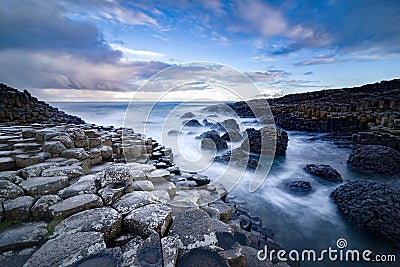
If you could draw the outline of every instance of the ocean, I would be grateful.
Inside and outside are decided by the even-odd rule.
[[[340,148],[331,141],[321,138],[324,134],[288,131],[289,141],[286,155],[275,159],[269,172],[261,186],[255,192],[249,193],[250,173],[246,172],[229,193],[229,198],[233,200],[242,208],[254,216],[260,217],[275,234],[273,239],[288,251],[292,249],[312,249],[320,251],[329,247],[336,248],[336,241],[341,238],[347,239],[348,249],[368,250],[383,254],[396,253],[400,257],[398,250],[381,240],[359,230],[346,221],[328,195],[339,185],[315,178],[303,170],[304,166],[309,163],[328,164],[340,172],[344,182],[360,179],[390,179],[385,177],[362,173],[348,168],[346,162],[351,149],[347,148]],[[50,104],[66,112],[80,117],[89,123],[94,123],[100,125],[112,125],[116,127],[128,127],[155,139],[165,146],[173,148],[174,160],[177,165],[183,169],[197,171],[209,176],[213,181],[227,171],[226,166],[219,164],[210,164],[209,159],[214,156],[203,153],[200,148],[199,140],[194,137],[210,129],[206,127],[183,127],[180,116],[188,112],[193,112],[200,121],[206,119],[212,122],[221,121],[230,117],[219,114],[209,114],[202,111],[204,107],[213,103],[160,102],[156,104],[140,102],[136,103],[118,103],[112,102],[90,103],[73,102],[73,103],[58,102]],[[312,193],[304,196],[297,196],[289,193],[284,189],[286,182],[300,180],[310,182],[313,188]],[[354,266],[354,262],[350,263],[326,262],[322,263],[308,263],[300,266]],[[242,131],[247,127],[259,127],[253,119],[244,119],[240,125]],[[181,132],[178,136],[172,136],[167,133],[172,130],[177,130]],[[235,148],[240,144],[232,143],[229,148]],[[231,178],[236,181],[234,171]]]

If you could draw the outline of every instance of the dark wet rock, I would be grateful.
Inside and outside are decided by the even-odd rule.
[[[28,196],[21,196],[14,199],[4,201],[3,205],[5,214],[5,220],[7,221],[26,220],[30,218],[31,217],[30,210],[36,200],[32,197]]]
[[[155,267],[162,266],[163,262],[162,256],[163,256],[161,248],[161,243],[160,238],[158,234],[153,232],[152,234],[139,245],[137,252],[137,259],[138,265],[135,266],[153,266]]]
[[[352,222],[361,229],[371,232],[391,241],[398,246],[400,246],[400,196],[400,189],[380,182],[370,181],[353,181],[338,187],[330,195],[342,213]]]
[[[227,151],[220,155],[214,157],[214,161],[222,163],[227,164],[231,161],[235,165],[242,168],[255,169],[256,169],[258,165],[258,161],[255,159],[251,157],[244,151],[240,148],[237,148],[231,151]]]
[[[217,253],[224,259],[225,259],[229,266],[234,267],[247,266],[247,263],[245,255],[241,245],[237,244],[236,244],[231,247],[231,248],[220,251]]]
[[[189,127],[200,127],[202,126],[199,121],[195,119],[192,119],[188,121],[183,123],[184,126]]]
[[[51,217],[56,219],[60,218],[64,218],[72,214],[88,209],[101,207],[103,205],[102,201],[100,197],[94,194],[83,194],[68,198],[51,206],[50,206],[49,210]]]
[[[163,257],[163,266],[166,267],[175,267],[176,265],[178,254],[178,240],[177,236],[167,236],[163,238],[162,237],[161,242]]]
[[[216,215],[219,220],[229,221],[231,218],[232,212],[232,208],[226,204],[226,203],[221,200],[217,200],[208,204],[208,208],[212,209],[216,214]]]
[[[123,254],[123,261],[121,265],[121,266],[126,267],[135,266],[139,266],[138,260],[138,256],[139,248],[143,241],[140,237],[135,237],[130,238],[130,241],[124,245],[120,246]]]
[[[386,174],[395,174],[400,172],[400,153],[392,148],[384,146],[370,145],[362,146],[362,147],[355,150],[349,155],[348,162],[349,165],[354,168],[366,171],[371,172]]]
[[[287,188],[289,192],[296,194],[306,194],[312,191],[312,188],[310,183],[306,181],[293,181],[286,184],[286,188]]]
[[[158,201],[150,194],[149,193],[151,192],[139,191],[134,191],[134,192],[126,194],[114,203],[113,206],[116,210],[124,215],[125,215],[138,208],[151,204],[156,204]]]
[[[38,245],[40,241],[44,238],[47,233],[47,224],[43,222],[28,222],[26,223],[22,223],[8,227],[0,231],[0,252],[6,251],[8,250],[19,249],[33,246]]]
[[[212,150],[215,149],[219,150],[223,150],[228,148],[226,141],[222,139],[217,131],[213,130],[212,131],[208,131],[201,134],[199,137],[202,141],[201,142],[201,147],[204,149]]]
[[[17,166],[16,165],[14,158],[10,157],[0,157],[0,171],[12,170],[13,169]]]
[[[138,234],[143,237],[148,237],[153,231],[157,232],[160,236],[164,236],[167,229],[172,221],[172,215],[171,208],[163,204],[151,204],[135,209],[124,218],[124,231],[128,232],[132,232]]]
[[[180,133],[180,131],[176,130],[170,130],[170,132],[169,130],[167,134],[170,136],[178,136]]]
[[[24,192],[22,188],[7,180],[0,180],[0,201],[8,200],[9,199],[13,199],[20,196],[24,195]]]
[[[305,171],[318,177],[327,181],[334,182],[343,182],[343,179],[341,178],[341,174],[335,169],[328,165],[322,164],[307,164],[304,168]]]
[[[190,119],[195,117],[195,114],[191,112],[187,112],[180,117],[183,118]]]
[[[221,138],[226,141],[235,142],[241,141],[243,138],[243,136],[238,132],[240,131],[229,131],[225,133],[224,133]]]
[[[20,186],[26,191],[28,195],[35,196],[33,197],[43,195],[56,193],[60,190],[64,188],[69,185],[68,178],[65,176],[56,176],[54,177],[40,177],[30,178],[22,182],[21,182]]]
[[[108,248],[106,249],[82,258],[72,266],[75,267],[90,267],[97,266],[102,267],[100,266],[115,267],[120,267],[123,261],[121,249],[118,247],[114,248]]]
[[[191,250],[183,255],[178,257],[177,266],[178,267],[199,267],[206,266],[223,267],[227,267],[229,266],[227,262],[220,256],[219,256],[217,252],[212,251],[209,249],[200,248],[196,248],[196,249]],[[195,259],[197,260],[192,260]]]
[[[68,158],[74,158],[80,160],[85,160],[89,158],[89,156],[87,152],[82,148],[74,148],[72,149],[67,149],[62,151],[60,155],[61,157]]]
[[[241,146],[243,150],[258,154],[264,154],[269,155],[273,154],[278,155],[284,155],[286,151],[288,142],[288,136],[286,132],[271,126],[266,126],[258,130],[251,128],[246,129],[245,134],[244,134],[246,138],[243,142]]]
[[[46,220],[50,218],[49,209],[49,207],[57,203],[62,201],[61,197],[57,195],[44,195],[39,198],[31,208],[32,216],[37,219],[44,219]]]
[[[169,234],[178,236],[180,245],[180,249],[192,249],[200,247],[205,247],[217,244],[217,240],[214,232],[211,231],[212,220],[205,210],[194,208],[190,208],[192,209],[187,209],[177,214],[174,218],[170,229]]]
[[[121,231],[122,219],[122,215],[112,208],[106,207],[101,208],[97,208],[84,211],[75,214],[65,219],[56,226],[54,230],[54,233],[51,238],[60,236],[73,234],[77,232],[90,232],[94,231],[103,233],[104,239],[106,243],[110,242],[114,238],[119,235]]]
[[[115,164],[109,166],[104,169],[100,176],[101,183],[101,187],[105,187],[107,185],[119,182],[125,182],[132,183],[135,177],[133,172],[131,168],[128,166],[124,164]]]
[[[207,127],[210,127],[214,124],[210,122],[206,119],[203,119],[202,122],[203,125]]]
[[[25,267],[36,266],[70,266],[82,259],[105,249],[106,247],[102,234],[98,232],[79,232],[74,234],[62,236],[50,240],[40,247],[24,265]]]

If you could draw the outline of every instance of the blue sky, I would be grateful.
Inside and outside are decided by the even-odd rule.
[[[340,1],[331,0],[321,1],[257,1],[253,0],[235,1],[202,0],[198,1],[161,1],[73,0],[69,1],[12,0],[0,2],[0,81],[21,89],[28,88],[38,97],[50,101],[94,101],[98,100],[119,101],[129,99],[145,80],[162,69],[182,63],[196,61],[209,61],[221,63],[241,71],[255,81],[264,95],[271,96],[329,88],[349,87],[399,77],[400,63],[400,1],[370,1],[366,0]]]

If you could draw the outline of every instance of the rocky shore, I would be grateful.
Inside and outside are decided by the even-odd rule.
[[[257,251],[267,245],[273,248],[280,248],[272,239],[273,234],[259,218],[249,215],[231,202],[225,201],[226,191],[222,185],[211,181],[206,176],[191,172],[183,172],[174,164],[172,151],[155,141],[129,129],[91,125],[76,117],[68,115],[31,96],[27,91],[23,92],[1,85],[0,140],[0,266],[194,266],[198,263],[213,266],[289,266],[277,260],[261,262],[257,258]]]

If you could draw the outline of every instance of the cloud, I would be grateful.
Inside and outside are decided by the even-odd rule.
[[[348,61],[343,59],[338,59],[332,56],[318,56],[316,57],[310,58],[305,60],[294,63],[294,65],[299,66],[318,65],[324,64],[328,64],[341,62]]]
[[[161,53],[152,51],[142,50],[137,50],[124,47],[117,44],[110,44],[110,47],[114,49],[115,50],[120,51],[126,55],[127,56],[137,56],[147,58],[155,59],[159,59],[165,57],[165,55]]]
[[[311,71],[309,71],[302,74],[306,75],[311,75],[315,74]]]

